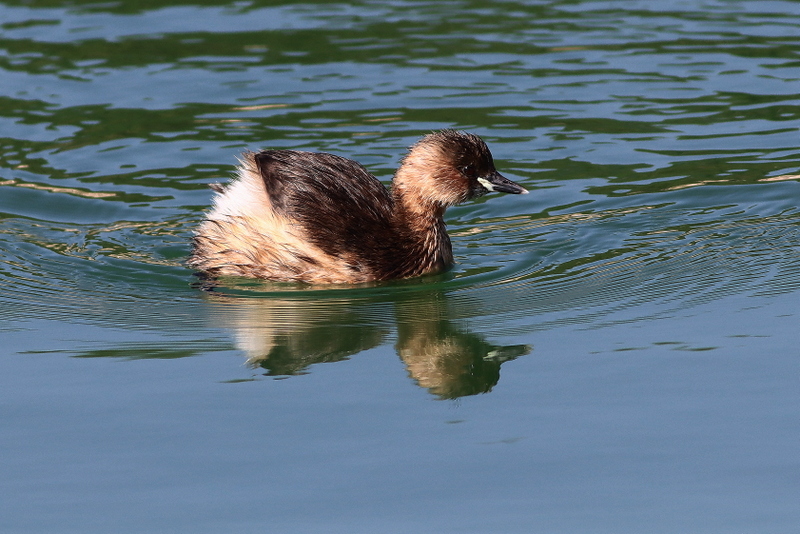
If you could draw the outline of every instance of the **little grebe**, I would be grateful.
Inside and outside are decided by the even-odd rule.
[[[453,264],[452,249],[443,218],[446,208],[493,191],[520,194],[528,191],[497,172],[490,151],[482,139],[475,135],[451,130],[444,130],[427,135],[411,147],[394,177],[390,191],[358,163],[336,155],[286,150],[271,150],[243,154],[237,177],[214,198],[214,207],[197,231],[188,265],[212,276],[245,276],[281,281],[300,281],[314,283],[355,283],[411,277],[443,271]]]

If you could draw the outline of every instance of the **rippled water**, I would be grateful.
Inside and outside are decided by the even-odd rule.
[[[800,11],[796,2],[405,2],[311,3],[49,2],[33,0],[0,4],[0,335],[3,339],[2,443],[0,525],[11,532],[165,531],[492,532],[792,531],[798,523],[797,323],[800,286]],[[485,137],[502,172],[532,191],[529,196],[488,196],[447,212],[457,266],[444,275],[364,287],[314,287],[227,278],[212,292],[201,291],[183,262],[193,230],[211,201],[208,184],[227,180],[242,150],[270,147],[333,152],[358,160],[387,183],[407,147],[423,134],[438,128],[462,128]]]

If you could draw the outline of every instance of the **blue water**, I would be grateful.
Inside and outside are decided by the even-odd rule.
[[[800,11],[796,2],[512,2],[200,3],[160,2],[67,3],[35,1],[0,3],[0,507],[0,532],[304,532],[791,533],[800,522],[798,297],[800,293],[800,54]],[[243,149],[288,148],[333,152],[358,160],[387,183],[408,146],[430,130],[459,128],[484,136],[502,173],[532,190],[529,196],[490,195],[446,213],[457,265],[447,274],[368,287],[315,287],[229,278],[205,292],[184,264],[192,233],[212,199],[206,184],[228,180]]]

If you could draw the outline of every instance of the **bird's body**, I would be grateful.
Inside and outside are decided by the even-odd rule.
[[[443,217],[446,208],[492,190],[520,194],[527,191],[496,173],[490,151],[478,136],[445,129],[425,137],[412,147],[395,176],[390,191],[358,163],[336,155],[286,150],[272,150],[244,154],[236,179],[219,193],[214,202],[214,207],[196,233],[188,265],[213,276],[244,276],[283,281],[299,281],[313,283],[355,283],[404,278],[443,271],[453,264],[453,256]]]

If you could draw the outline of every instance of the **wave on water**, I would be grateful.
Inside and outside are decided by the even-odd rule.
[[[448,398],[488,391],[497,382],[501,363],[531,352],[532,347],[520,343],[502,344],[492,340],[519,339],[525,334],[565,325],[596,328],[611,324],[661,318],[732,295],[764,296],[800,290],[800,211],[786,198],[798,183],[777,181],[767,187],[786,188],[771,201],[747,203],[752,186],[723,186],[724,205],[707,205],[682,190],[630,197],[626,205],[594,209],[570,209],[566,213],[459,218],[450,222],[458,264],[452,272],[424,278],[361,286],[313,286],[242,279],[222,279],[204,291],[181,261],[188,251],[189,225],[170,221],[154,223],[121,223],[101,229],[93,225],[64,226],[28,218],[7,219],[0,232],[2,254],[0,314],[4,320],[47,319],[84,322],[100,326],[154,329],[179,333],[221,328],[229,331],[250,365],[270,375],[302,374],[312,364],[336,361],[392,341],[412,378],[439,397]]]

